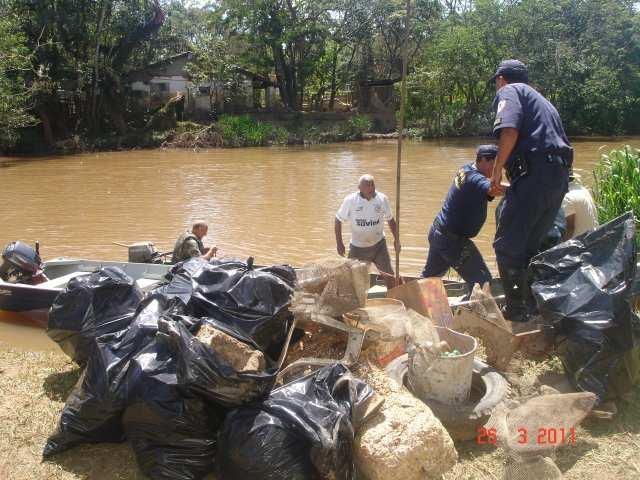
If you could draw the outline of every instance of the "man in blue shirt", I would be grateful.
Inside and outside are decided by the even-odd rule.
[[[496,145],[480,145],[477,150],[475,162],[466,165],[459,170],[449,190],[442,208],[435,219],[429,233],[429,251],[422,277],[443,276],[449,268],[454,268],[467,283],[471,292],[475,283],[483,284],[491,280],[491,274],[475,244],[471,239],[478,234],[486,219],[488,202],[505,191],[501,186],[493,189],[489,179],[493,171],[495,158],[498,150]]]
[[[550,102],[528,84],[528,68],[519,60],[506,60],[501,63],[492,79],[495,83],[496,93],[494,104],[496,111],[493,132],[499,138],[497,155],[491,179],[492,186],[500,185],[504,167],[511,184],[506,192],[503,209],[499,218],[494,243],[498,267],[505,291],[505,316],[512,321],[528,321],[530,314],[535,313],[535,302],[532,297],[526,271],[531,258],[538,253],[542,238],[551,227],[568,187],[568,171],[573,159],[573,150],[567,138],[558,112]]]

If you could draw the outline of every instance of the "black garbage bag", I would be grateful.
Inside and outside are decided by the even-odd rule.
[[[186,314],[198,318],[212,318],[241,332],[274,359],[281,350],[293,317],[288,309],[295,280],[295,274],[292,268],[287,266],[278,266],[254,269],[251,261],[247,262],[232,261],[216,264],[212,264],[199,258],[194,258],[173,267],[169,275],[170,283],[154,291],[168,298],[178,299],[184,306]]]
[[[71,392],[63,409],[56,432],[49,437],[43,451],[43,457],[47,458],[84,443],[119,442],[124,441],[124,431],[122,425],[122,416],[129,401],[130,395],[138,380],[135,373],[131,368],[131,360],[136,353],[154,340],[160,315],[168,309],[165,298],[147,298],[141,305],[134,321],[129,327],[114,333],[104,334],[93,340],[93,353],[89,358],[85,369]]]
[[[179,388],[176,375],[176,363],[166,343],[161,337],[157,338],[136,354],[132,360],[132,375],[136,380],[132,396],[123,418],[124,429],[135,453],[138,464],[143,473],[153,479],[190,480],[201,478],[213,470],[215,455],[216,437],[224,412],[220,409],[206,404],[200,399],[189,395]]]
[[[259,350],[258,345],[232,325],[227,324],[208,318],[200,320],[188,317],[189,322],[185,322],[185,317],[172,316],[179,321],[163,321],[160,325],[161,331],[170,337],[177,362],[177,380],[183,390],[202,397],[211,402],[229,407],[240,406],[262,398],[271,391],[278,371],[278,363]],[[214,332],[219,341],[213,340],[208,345],[199,340],[192,331],[196,332],[202,328],[205,333]],[[189,323],[196,324],[196,328],[189,328]],[[215,343],[219,348],[212,348]]]
[[[93,340],[100,335],[119,331],[127,327],[134,318],[134,313],[144,295],[132,279],[118,267],[105,267],[96,272],[76,277],[69,281],[68,285],[56,298],[49,312],[47,332],[48,336],[57,343],[68,356],[81,366],[85,365],[92,351]]]
[[[222,479],[239,479],[290,480],[321,478],[350,479],[353,474],[352,447],[355,434],[354,419],[358,418],[373,392],[368,385],[352,377],[347,368],[340,364],[334,364],[273,391],[268,398],[260,404],[234,410],[227,415],[218,437],[217,468]]]
[[[586,233],[544,252],[533,259],[529,267],[532,283],[532,291],[542,315],[558,332],[567,336],[567,348],[563,361],[570,378],[578,389],[594,392],[601,403],[611,394],[622,391],[622,386],[612,387],[611,378],[619,377],[618,372],[624,367],[626,354],[638,346],[638,331],[640,324],[631,307],[631,289],[636,271],[635,225],[632,213],[628,213],[590,232]],[[637,372],[629,372],[628,378],[637,378]]]

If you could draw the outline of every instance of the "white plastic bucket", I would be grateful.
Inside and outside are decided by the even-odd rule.
[[[459,355],[451,356],[444,356],[434,353],[428,349],[411,347],[408,350],[408,380],[415,395],[422,400],[430,399],[449,404],[459,404],[468,401],[472,381],[473,363],[477,342],[474,337],[467,335],[442,327],[436,327],[441,341],[446,341],[452,349],[458,350]]]

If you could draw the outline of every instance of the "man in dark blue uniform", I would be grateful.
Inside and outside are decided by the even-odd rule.
[[[528,68],[519,60],[506,60],[501,63],[493,77],[497,93],[494,102],[496,113],[493,129],[495,135],[499,137],[498,151],[491,180],[493,186],[500,185],[504,167],[511,184],[506,192],[503,209],[500,215],[494,242],[496,258],[506,297],[505,316],[512,321],[527,321],[530,314],[535,313],[535,302],[532,298],[526,272],[530,260],[539,250],[542,238],[552,225],[563,198],[568,188],[568,171],[573,159],[573,150],[567,138],[558,112],[550,102],[528,84]]]
[[[467,283],[471,292],[474,283],[483,284],[491,280],[491,274],[478,249],[471,239],[477,235],[486,220],[488,202],[504,191],[502,187],[493,188],[489,179],[493,171],[495,158],[498,150],[496,145],[482,145],[477,149],[475,162],[466,165],[459,170],[448,192],[443,207],[435,219],[429,233],[429,250],[426,263],[421,277],[443,276],[449,268],[454,268]]]

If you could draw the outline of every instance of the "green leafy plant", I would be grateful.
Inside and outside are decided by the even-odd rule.
[[[287,134],[282,128],[273,126],[272,124],[263,122],[258,122],[247,115],[235,116],[225,116],[221,117],[218,122],[223,140],[225,146],[237,147],[262,146],[278,143],[282,143],[286,140]]]
[[[640,219],[640,150],[625,145],[624,149],[617,149],[602,155],[601,159],[594,169],[594,178],[593,193],[598,211],[598,219],[600,223],[605,223],[628,211],[633,211],[636,220]],[[640,243],[640,239],[637,235],[637,242]]]
[[[369,117],[364,115],[355,115],[343,123],[340,128],[342,134],[348,139],[352,140],[356,139],[357,140],[362,139],[363,134],[369,131],[372,127],[372,123]]]

